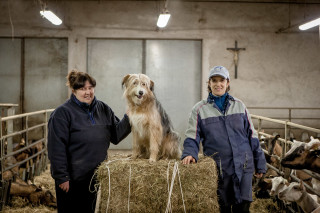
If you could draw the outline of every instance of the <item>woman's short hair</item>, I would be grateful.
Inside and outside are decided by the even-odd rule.
[[[67,82],[66,85],[71,89],[76,90],[81,88],[85,86],[85,82],[88,81],[94,88],[96,85],[96,80],[87,73],[78,71],[76,70],[71,70],[66,77],[67,78]]]
[[[211,77],[207,83],[207,90],[209,93],[212,92],[211,88],[209,84],[209,82],[211,79]],[[230,89],[230,84],[229,84],[226,90],[226,92],[229,92],[231,88]],[[229,81],[229,79],[226,80]]]

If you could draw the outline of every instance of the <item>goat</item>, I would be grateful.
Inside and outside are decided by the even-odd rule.
[[[287,180],[280,176],[279,177],[275,177],[271,179],[266,179],[267,182],[271,182],[272,183],[272,187],[270,192],[270,196],[274,196],[278,195],[278,193],[286,188],[289,184]]]
[[[18,196],[23,197],[29,200],[29,202],[33,204],[34,205],[40,205],[40,204],[49,206],[56,207],[56,199],[50,190],[47,190],[41,187],[36,186],[36,185],[29,182],[28,183],[17,177],[15,182],[12,182],[10,188],[10,195],[13,196]]]
[[[291,183],[288,187],[283,190],[279,192],[278,197],[282,200],[291,202],[295,202],[302,208],[304,212],[309,213],[313,212],[320,206],[312,197],[306,190],[304,184],[303,186],[303,181],[300,181],[300,183],[294,182]]]
[[[301,180],[305,183],[309,185],[311,188],[312,186],[312,177],[308,174],[304,172],[301,170],[297,170],[293,169],[292,171],[291,169],[291,175],[293,175],[297,177],[297,178]]]
[[[7,181],[11,179],[19,174],[19,166],[16,166],[12,168],[11,169],[6,171],[2,174],[3,180],[6,180]],[[6,168],[13,165],[17,163],[17,160],[12,156],[10,156],[6,158],[4,162],[4,168]]]
[[[294,141],[292,148],[287,152],[285,156],[281,161],[281,165],[292,169],[307,169],[315,172],[320,173],[320,152],[319,147],[320,149],[320,143],[319,139],[315,139],[311,136],[311,140],[309,143],[305,143],[296,141]]]
[[[282,154],[282,150],[281,146],[277,143],[277,141],[280,136],[281,135],[276,135],[276,136],[272,138],[271,142],[269,142],[271,138],[269,138],[268,143],[269,150],[268,151],[269,155],[273,155],[274,154],[280,157]]]
[[[270,178],[271,178],[279,176],[279,174],[275,171],[274,170],[269,168],[262,178],[258,179],[259,178],[254,178],[255,182],[253,185],[253,191],[255,192],[255,196],[258,198],[270,198],[270,196],[269,192],[272,188],[272,184],[270,180],[269,182]]]

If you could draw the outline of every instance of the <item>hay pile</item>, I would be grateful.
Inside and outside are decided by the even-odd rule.
[[[34,179],[34,184],[36,184],[38,186],[45,187],[43,188],[50,190],[55,196],[55,182],[51,175],[50,170],[50,164],[48,164],[47,169],[43,172],[42,172],[40,176],[36,176]]]
[[[184,205],[186,212],[219,212],[219,207],[217,199],[217,175],[215,162],[210,158],[201,158],[197,164],[183,165],[178,161],[161,160],[155,163],[151,164],[145,159],[132,160],[123,157],[109,161],[105,161],[99,167],[97,173],[98,182],[100,183],[101,197],[99,204],[99,212],[128,212],[128,208],[132,212],[184,212]],[[175,176],[174,181],[171,179]]]

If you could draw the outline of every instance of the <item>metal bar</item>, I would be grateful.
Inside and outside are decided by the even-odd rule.
[[[273,123],[285,124],[285,121],[275,120],[277,119],[272,119],[267,117],[255,115],[251,114],[252,119],[253,118],[260,119],[268,121],[275,122]]]
[[[33,112],[27,113],[11,116],[1,118],[1,121],[5,121],[15,119],[24,117],[29,116],[36,115],[46,112],[51,112],[55,109],[46,109],[48,110],[44,110]]]
[[[302,129],[315,132],[318,133],[320,133],[320,129],[316,129],[316,128],[309,127],[302,125],[297,124],[290,122],[288,122],[288,125]]]
[[[316,108],[310,107],[312,108],[304,107],[293,107],[295,108],[291,107],[246,107],[249,109],[284,109],[289,110],[287,109],[296,110],[320,110],[320,108]]]
[[[19,105],[18,104],[4,103],[0,103],[0,107],[18,107]]]
[[[27,131],[27,129],[19,131],[16,132],[9,135],[6,135],[1,138],[3,139],[11,137],[18,135],[20,135],[28,131],[29,129],[29,131],[33,130],[37,128],[39,128],[46,125],[45,123],[37,125],[36,125],[32,127],[30,127]]]
[[[316,179],[320,181],[320,175],[314,172],[307,170],[303,169],[302,171],[306,173]]]
[[[271,169],[272,169],[278,173],[282,176],[284,176],[284,172],[281,171],[268,163],[267,162],[267,166]],[[304,186],[314,193],[319,196],[320,196],[320,192],[315,191],[315,190],[305,183],[302,184],[306,185]],[[294,179],[294,180],[298,182],[301,180],[299,179],[295,176],[291,174],[290,173],[290,177]],[[304,169],[303,171],[305,171]]]
[[[11,121],[7,121],[6,124],[7,130],[7,134],[9,134],[13,132],[13,120],[9,120]],[[8,138],[7,141],[7,152],[11,152],[13,149],[13,140],[12,138]],[[15,115],[15,111],[14,107],[10,107],[9,109],[8,107],[7,114],[8,116],[12,116]]]
[[[31,159],[32,159],[46,151],[44,148],[43,150],[42,150],[31,156],[22,161],[18,162],[17,163],[6,168],[4,168],[3,172],[7,171],[26,162]]]
[[[27,147],[28,145],[28,140],[29,126],[28,124],[29,120],[29,116],[26,116],[25,119],[25,131],[26,129],[25,140],[26,140],[25,143]]]
[[[49,125],[45,125],[45,139],[44,148],[47,149],[48,137],[48,126]],[[46,112],[45,115],[45,123],[47,124],[48,122],[48,112]]]
[[[280,127],[276,128],[277,127],[265,127],[262,129],[272,129],[270,130],[275,129],[282,129]],[[298,128],[291,128],[291,130],[296,129],[300,129]],[[320,127],[318,128],[316,129],[320,129]]]
[[[306,130],[311,131],[318,133],[320,133],[320,129],[312,128],[313,127],[308,127],[303,125],[297,124],[291,122],[283,121],[278,120],[269,118],[268,117],[253,115],[250,116],[253,118],[260,119],[272,122],[286,125],[287,123],[287,125],[295,127]]]
[[[283,143],[285,144],[283,147],[281,143],[280,145],[282,149],[282,151],[281,160],[283,158],[286,152],[286,144],[288,143]],[[285,128],[285,137],[284,142],[288,141],[287,140],[288,128],[287,122],[286,121]],[[279,168],[280,170],[284,170],[282,167],[281,163],[280,162]]]
[[[320,120],[320,116],[318,119],[318,117],[314,118],[309,118],[295,117],[291,117],[291,120]],[[288,119],[285,117],[271,117],[269,118],[276,119]]]
[[[320,192],[316,191],[307,184],[303,182],[304,186],[318,196],[320,196]],[[295,176],[291,174],[290,173],[290,177],[295,180],[295,181],[300,182],[301,180]]]
[[[34,146],[39,143],[44,141],[45,139],[43,138],[27,146],[15,151],[3,156],[3,158],[4,158],[15,155],[16,154],[21,153],[21,152],[26,150]]]

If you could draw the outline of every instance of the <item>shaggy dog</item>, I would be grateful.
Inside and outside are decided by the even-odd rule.
[[[129,115],[133,136],[133,158],[149,158],[149,162],[154,162],[161,158],[176,159],[180,157],[179,141],[180,139],[177,133],[173,131],[173,128],[170,119],[153,93],[154,83],[149,77],[143,74],[128,74],[123,79],[122,84],[125,88],[124,93],[124,97],[126,98],[128,107],[127,111],[128,117]]]

